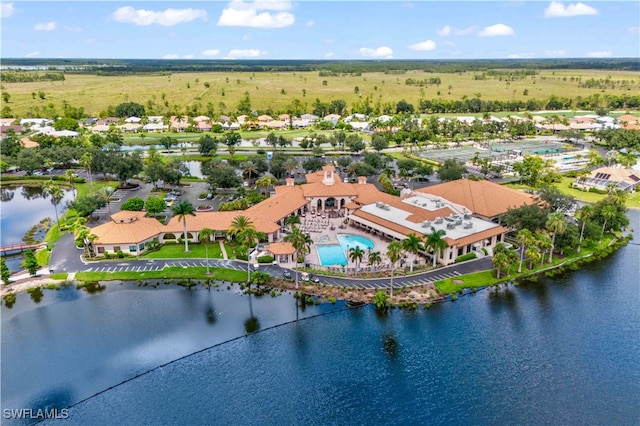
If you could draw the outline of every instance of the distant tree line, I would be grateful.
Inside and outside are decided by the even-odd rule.
[[[27,82],[50,81],[64,81],[65,79],[64,73],[60,72],[44,72],[46,73],[31,72],[15,71],[3,70],[1,79],[3,83],[18,83]]]

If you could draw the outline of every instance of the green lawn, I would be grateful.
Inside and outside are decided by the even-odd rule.
[[[100,281],[123,280],[152,279],[185,279],[189,278],[196,279],[208,279],[235,282],[242,282],[246,281],[247,275],[246,271],[241,271],[233,269],[221,268],[210,268],[211,275],[206,275],[206,267],[190,267],[186,268],[178,267],[169,267],[158,271],[153,271],[137,272],[133,271],[113,272],[81,272],[75,275],[75,279],[79,281]]]
[[[201,244],[189,244],[189,253],[184,253],[184,244],[173,244],[169,243],[162,246],[159,250],[148,253],[141,256],[143,258],[147,258],[158,259],[162,258],[166,259],[181,258],[205,258],[205,246]],[[220,246],[217,242],[208,245],[209,259],[223,259]]]
[[[520,274],[517,273],[518,264],[512,265],[511,270],[511,274],[507,275],[504,270],[499,280],[495,276],[495,270],[485,271],[444,279],[436,282],[435,285],[441,292],[451,294],[456,292],[465,288],[476,288],[490,286],[502,282],[533,275],[552,269],[566,263],[572,263],[577,260],[582,258],[586,258],[608,246],[612,241],[613,237],[605,235],[602,243],[594,244],[589,247],[583,247],[581,253],[572,253],[561,258],[554,254],[554,261],[550,264],[545,262],[543,265],[538,264],[534,265],[532,269],[528,269],[528,262],[523,262],[523,272]]]
[[[579,189],[571,188],[570,185],[574,180],[574,178],[567,177],[563,177],[560,183],[554,184],[554,186],[564,194],[570,195],[579,200],[590,203],[594,203],[606,198],[606,194],[599,194],[586,191],[580,191]],[[637,192],[629,197],[626,202],[626,206],[629,208],[640,208],[640,192]],[[537,189],[530,186],[516,183],[505,184],[507,186],[514,189],[527,189],[532,190]]]

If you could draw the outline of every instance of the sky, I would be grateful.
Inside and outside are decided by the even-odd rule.
[[[313,59],[317,60],[398,59],[461,59],[638,57],[640,53],[640,1],[592,1],[584,2],[524,1],[311,1],[266,0],[129,2],[125,1],[18,1],[1,1],[1,58],[117,58],[140,59]]]

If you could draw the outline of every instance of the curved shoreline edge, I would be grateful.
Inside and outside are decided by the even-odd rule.
[[[569,270],[577,270],[580,264],[593,262],[609,255],[628,244],[632,237],[632,232],[612,238],[604,249],[591,251],[580,256],[564,260],[540,269],[507,275],[482,285],[472,286],[464,286],[465,277],[488,272],[494,268],[482,270],[433,283],[429,282],[411,287],[394,286],[394,298],[389,300],[392,307],[402,307],[415,308],[419,305],[429,305],[436,302],[449,301],[455,301],[459,295],[474,293],[479,290],[490,287],[505,285],[523,280],[530,280],[542,274],[553,275]],[[374,302],[375,294],[381,291],[388,292],[388,288],[379,288],[369,289],[317,284],[309,282],[300,282],[299,288],[295,289],[295,283],[276,278],[268,285],[263,286],[263,291],[267,293],[272,290],[277,291],[288,291],[307,296],[314,296],[329,300],[338,300],[369,304]],[[30,278],[2,286],[0,290],[0,296],[4,299],[11,297],[15,298],[16,294],[38,288],[59,289],[60,286],[76,284],[84,281],[75,280],[75,273],[69,273],[65,279],[55,279],[48,277]],[[444,292],[438,289],[435,284],[453,280],[460,283],[460,287],[454,291]],[[195,282],[184,287],[203,285],[207,279],[195,278],[189,278]],[[139,273],[131,271],[131,281],[146,282],[139,277]],[[107,283],[129,281],[120,279],[98,282]],[[165,280],[175,281],[178,285],[180,278],[166,278]],[[215,282],[227,282],[216,278]],[[150,278],[146,280],[163,280]]]

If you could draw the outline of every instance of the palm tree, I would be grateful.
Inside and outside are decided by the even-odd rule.
[[[552,263],[553,259],[553,251],[555,247],[555,238],[557,234],[562,234],[566,231],[567,227],[567,223],[563,213],[559,212],[555,212],[550,214],[547,220],[546,225],[547,229],[552,232],[551,243],[551,247],[549,253],[549,263]]]
[[[496,278],[500,280],[501,272],[503,269],[507,268],[509,261],[508,255],[504,252],[499,252],[495,254],[494,255],[492,259],[493,264],[496,269]]]
[[[290,229],[292,229],[293,225],[297,225],[301,223],[300,217],[297,215],[289,215],[285,220],[285,225],[289,226]]]
[[[195,216],[195,208],[190,202],[182,200],[179,204],[175,205],[172,209],[173,214],[178,217],[178,222],[183,221],[183,234],[185,245],[185,252],[189,252],[188,251],[187,224],[186,217],[190,215],[191,216]]]
[[[237,237],[240,243],[247,246],[248,277],[248,281],[250,278],[250,268],[249,255],[252,243],[258,237],[253,223],[250,219],[243,215],[240,215],[235,217],[232,221],[228,231],[232,237]]]
[[[253,161],[248,160],[248,161],[242,163],[240,166],[243,172],[243,175],[245,175],[250,183],[253,175],[257,175],[258,171],[256,166],[253,162]]]
[[[228,232],[233,238],[237,235],[242,233],[248,229],[256,229],[253,223],[250,219],[243,215],[239,215],[234,218],[229,227]]]
[[[413,254],[414,259],[412,261],[410,265],[410,271],[413,272],[414,264],[416,262],[416,258],[421,249],[423,248],[421,242],[422,240],[414,233],[410,233],[406,239],[402,240],[402,244],[403,250],[409,253]]]
[[[76,196],[74,182],[75,177],[75,173],[71,170],[66,170],[64,174],[65,179],[69,182],[69,184],[71,187],[73,195],[74,201],[75,201]]]
[[[107,206],[108,210],[109,216],[111,216],[110,205],[109,203],[110,199],[114,192],[113,188],[109,186],[104,186],[106,187],[101,187],[98,191],[98,197],[102,200],[104,200]]]
[[[583,240],[584,230],[586,223],[591,216],[593,216],[594,210],[590,205],[586,205],[577,210],[575,215],[578,220],[582,221],[582,223],[579,241],[578,252],[582,251],[581,250],[581,245]]]
[[[200,231],[198,236],[199,242],[205,245],[205,250],[206,262],[207,266],[206,275],[211,275],[210,271],[208,257],[208,246],[211,242],[211,237],[215,235],[215,231],[209,228],[205,227]]]
[[[92,183],[91,166],[93,160],[93,156],[89,152],[85,152],[80,158],[80,162],[85,169],[87,170],[89,178],[89,183],[90,187],[92,187]]]
[[[520,245],[520,260],[518,270],[517,272],[520,273],[522,272],[522,266],[525,254],[526,247],[533,242],[533,234],[527,229],[523,229],[518,232],[516,238]]]
[[[287,176],[290,177],[292,176],[292,173],[298,165],[298,163],[295,159],[291,158],[290,158],[285,161],[284,166],[287,171]]]
[[[60,233],[60,228],[59,217],[58,213],[57,206],[62,200],[64,197],[64,192],[50,180],[44,184],[44,188],[45,196],[51,196],[51,202],[54,207],[55,212],[56,216],[56,221],[58,230]]]
[[[429,249],[433,252],[433,268],[437,267],[436,266],[437,256],[439,253],[442,257],[442,252],[448,247],[448,243],[443,238],[446,232],[443,230],[437,230],[433,227],[431,227],[431,234],[427,234],[425,237],[425,247]]]
[[[590,171],[586,169],[582,170],[581,170],[576,173],[579,183],[580,181],[581,187],[581,191],[579,201],[582,201],[584,191],[585,187],[584,183],[587,181],[587,177],[590,175]]]
[[[251,277],[251,264],[249,261],[249,255],[251,252],[252,247],[256,246],[264,234],[259,232],[253,227],[249,227],[240,233],[238,236],[243,245],[247,246],[247,254],[248,280],[250,283]]]
[[[608,198],[614,206],[618,207],[624,205],[629,195],[629,193],[619,189],[613,189],[613,190],[609,192]]]
[[[537,232],[535,236],[536,240],[536,245],[541,254],[540,259],[540,265],[544,264],[544,253],[553,248],[553,243],[551,238],[545,233],[541,232]]]
[[[395,240],[388,244],[386,256],[387,255],[391,263],[391,268],[390,291],[390,297],[393,297],[393,280],[394,276],[395,266],[402,256],[403,252],[402,246],[400,242]]]
[[[379,265],[382,261],[382,257],[380,252],[378,251],[374,251],[376,252],[369,251],[368,256],[368,261],[369,265],[374,266],[375,266]]]
[[[349,259],[355,263],[356,265],[356,275],[358,274],[359,264],[362,260],[364,256],[364,250],[359,246],[358,246],[351,248],[349,251]]]
[[[301,231],[297,226],[293,226],[291,233],[284,237],[284,241],[291,243],[295,250],[296,264],[298,261],[299,254],[303,256],[310,251],[311,245],[313,242],[310,236]],[[298,290],[298,271],[296,267],[296,284],[295,286]]]
[[[617,213],[616,209],[613,205],[609,204],[603,206],[601,211],[600,214],[604,220],[601,233],[600,242],[602,242],[603,237],[607,222],[615,217]]]
[[[275,185],[278,181],[276,178],[270,175],[265,175],[257,179],[255,183],[258,188],[265,188],[265,189],[271,186],[271,185]]]
[[[539,260],[543,257],[540,252],[536,246],[530,246],[526,248],[526,255],[529,260],[529,269],[533,269],[533,264]]]

